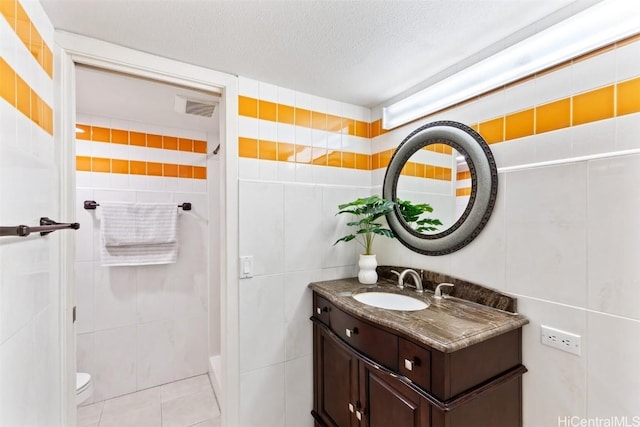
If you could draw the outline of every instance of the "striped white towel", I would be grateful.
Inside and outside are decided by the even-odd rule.
[[[101,218],[101,257],[103,266],[142,265],[175,263],[177,259],[178,248],[177,231],[177,204],[118,203],[114,202],[102,202],[100,206]]]

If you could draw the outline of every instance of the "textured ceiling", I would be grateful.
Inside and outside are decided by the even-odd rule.
[[[321,1],[315,0],[281,1],[156,0],[40,0],[55,28],[87,36],[162,56],[361,106],[374,106],[408,91],[425,81],[442,76],[511,44],[592,4],[598,0],[447,0],[399,1]]]

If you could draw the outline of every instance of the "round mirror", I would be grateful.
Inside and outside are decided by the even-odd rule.
[[[489,146],[477,132],[460,122],[440,121],[421,126],[406,137],[395,151],[387,169],[383,186],[383,197],[396,203],[394,211],[387,215],[388,224],[402,244],[413,250],[426,255],[441,255],[453,252],[465,246],[479,234],[491,215],[497,194],[497,168]]]

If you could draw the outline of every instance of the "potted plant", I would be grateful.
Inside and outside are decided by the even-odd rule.
[[[433,232],[437,230],[439,226],[443,225],[439,219],[433,218],[419,218],[426,212],[433,213],[433,208],[428,204],[424,203],[420,204],[414,204],[407,200],[402,200],[398,198],[396,204],[400,212],[406,223],[412,226],[415,231],[419,233],[428,232]]]
[[[365,198],[360,198],[349,203],[338,205],[339,211],[336,215],[343,214],[350,214],[356,217],[356,219],[347,223],[348,226],[355,227],[355,232],[347,235],[337,240],[334,245],[340,242],[348,242],[354,239],[364,247],[364,253],[360,255],[359,265],[360,269],[358,276],[360,282],[364,284],[372,284],[376,283],[378,278],[376,270],[377,264],[376,256],[372,252],[372,247],[374,239],[377,235],[393,238],[394,236],[393,232],[382,224],[376,221],[394,209],[394,202],[386,200],[378,196],[372,196]]]

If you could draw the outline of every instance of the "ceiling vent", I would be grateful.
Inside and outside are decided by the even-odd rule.
[[[212,117],[216,106],[216,102],[191,99],[176,95],[175,98],[175,103],[174,107],[177,112],[186,114],[193,115],[210,118]]]

